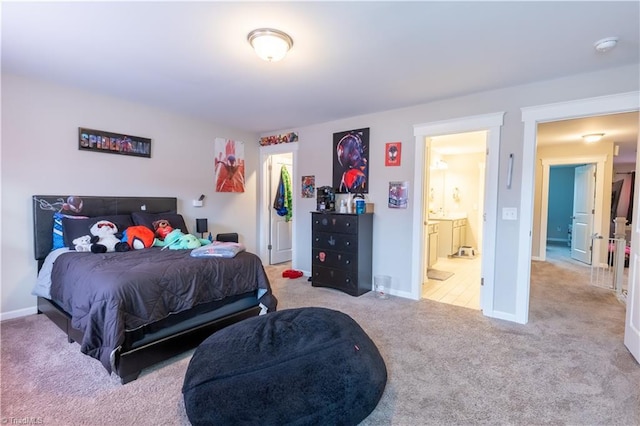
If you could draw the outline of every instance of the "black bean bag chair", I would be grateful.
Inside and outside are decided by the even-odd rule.
[[[192,425],[227,425],[231,424],[278,425],[356,425],[372,412],[382,395],[387,379],[386,366],[375,344],[352,318],[342,312],[321,308],[311,307],[285,310],[247,319],[223,329],[210,336],[196,349],[187,369],[182,391],[187,415]]]

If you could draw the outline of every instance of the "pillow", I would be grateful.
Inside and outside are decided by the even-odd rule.
[[[124,232],[124,230],[130,226],[133,226],[133,222],[130,215],[108,215],[104,216],[91,217],[84,219],[72,219],[65,217],[62,220],[64,232],[64,245],[74,250],[73,240],[85,235],[91,235],[90,228],[97,222],[101,220],[106,220],[114,223],[117,227],[119,232]]]
[[[212,243],[193,249],[190,254],[191,257],[214,257],[233,258],[239,253],[246,250],[245,246],[240,243],[229,242],[213,241]]]
[[[65,247],[64,235],[63,218],[76,219],[85,219],[89,217],[85,216],[74,216],[57,212],[53,214],[53,235],[52,242],[53,240],[52,249],[53,250]]]
[[[171,212],[157,213],[133,212],[131,215],[135,225],[143,225],[155,232],[156,230],[153,223],[159,220],[167,220],[173,229],[180,229],[185,234],[189,234],[189,232],[182,215],[175,212],[169,211]]]

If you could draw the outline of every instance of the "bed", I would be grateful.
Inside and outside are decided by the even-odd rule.
[[[129,226],[151,226],[152,220],[159,217],[167,218],[188,233],[188,228],[177,211],[177,199],[169,197],[115,197],[35,195],[33,199],[34,247],[39,273],[33,292],[37,297],[38,313],[44,314],[66,333],[69,343],[78,342],[82,352],[100,361],[108,372],[117,374],[123,384],[137,379],[143,369],[195,347],[215,331],[246,318],[275,310],[277,304],[261,261],[255,254],[243,250],[232,258],[214,257],[193,257],[190,250],[163,250],[160,246],[122,252],[95,253],[75,251],[71,242],[74,233],[98,218],[113,221],[122,231]]]

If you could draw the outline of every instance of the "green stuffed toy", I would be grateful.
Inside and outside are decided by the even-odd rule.
[[[168,248],[172,250],[191,249],[197,248],[211,243],[206,239],[201,239],[191,234],[185,234],[179,229],[175,229],[168,234],[167,234],[163,241],[158,239],[156,239],[153,245],[156,246],[162,247],[162,249]]]

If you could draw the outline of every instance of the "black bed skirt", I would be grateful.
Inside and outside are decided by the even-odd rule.
[[[171,316],[165,319],[134,331],[128,331],[125,335],[125,342],[115,355],[115,372],[121,379],[122,384],[135,380],[143,369],[196,347],[209,336],[218,330],[247,318],[259,315],[261,310],[255,291],[220,301],[202,305],[195,309]],[[71,316],[53,301],[38,296],[38,313],[43,313],[65,333],[69,342],[82,342],[83,333],[71,326]]]

